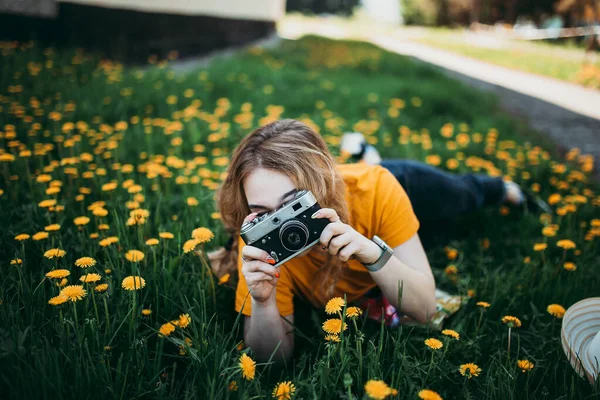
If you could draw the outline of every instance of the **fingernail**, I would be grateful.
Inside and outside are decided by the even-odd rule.
[[[311,219],[313,219],[317,217],[319,215],[320,211],[317,211],[311,215]]]
[[[277,262],[273,259],[270,259],[266,261],[268,262],[268,263],[272,265],[273,265]]]
[[[278,272],[276,272],[275,275],[276,278],[279,278],[280,277],[280,273]]]

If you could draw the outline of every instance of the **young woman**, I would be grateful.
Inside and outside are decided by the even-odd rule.
[[[278,346],[275,358],[281,361],[290,359],[293,351],[294,296],[300,296],[316,307],[323,307],[330,298],[345,295],[349,303],[359,301],[374,290],[399,312],[425,324],[435,312],[435,283],[428,260],[418,235],[419,223],[404,189],[391,172],[382,166],[363,163],[337,165],[322,137],[301,122],[287,119],[261,127],[245,137],[234,151],[225,179],[215,198],[225,226],[238,241],[238,281],[235,309],[245,315],[244,340],[261,360],[268,359]],[[319,243],[277,268],[273,267],[274,262],[264,250],[251,246],[246,246],[239,236],[241,225],[266,212],[274,211],[293,196],[297,190],[311,190],[323,209],[313,218],[325,218],[330,222],[321,235]],[[398,302],[400,285],[402,285],[402,300]]]

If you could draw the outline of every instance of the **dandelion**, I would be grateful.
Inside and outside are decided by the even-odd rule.
[[[40,231],[42,232],[38,232],[33,235],[32,234],[32,239],[36,241],[41,241],[39,240],[47,239],[49,235],[48,232]]]
[[[522,326],[521,321],[516,317],[507,315],[502,318],[502,322],[506,324],[511,328],[517,328]]]
[[[342,330],[346,330],[347,326],[344,322],[342,325],[342,320],[340,319],[328,319],[323,323],[322,328],[324,331],[330,334],[340,334]]]
[[[56,286],[58,287],[62,287],[67,286],[65,285],[69,282],[68,281],[66,278],[62,278],[60,282],[56,282]]]
[[[76,226],[82,226],[87,224],[90,222],[90,218],[86,216],[82,216],[74,218],[74,221],[73,221]]]
[[[191,321],[189,314],[181,314],[179,317],[178,326],[182,328],[187,328],[189,325]]]
[[[392,394],[392,390],[384,381],[380,380],[370,380],[365,384],[364,389],[368,397],[375,400],[382,400]]]
[[[274,389],[272,393],[272,397],[278,400],[287,400],[291,399],[294,394],[296,389],[294,384],[290,381],[284,381],[277,384]]]
[[[443,347],[443,343],[439,340],[434,338],[429,338],[424,341],[424,342],[427,346],[428,347],[433,350],[438,350]]]
[[[152,310],[150,309],[142,309],[141,314],[144,316],[150,316],[152,314]]]
[[[560,240],[555,244],[559,247],[564,249],[565,250],[572,249],[576,248],[576,244],[572,241],[567,239],[562,239],[564,240]]]
[[[328,301],[325,307],[325,309],[326,313],[331,315],[333,314],[340,313],[345,304],[345,302],[343,298],[339,297],[334,297]]]
[[[198,240],[194,239],[189,239],[191,240],[188,240],[184,243],[183,248],[184,253],[188,253],[194,250],[196,246],[200,243]]]
[[[456,266],[452,264],[446,267],[445,270],[446,275],[456,275],[458,272],[458,270]]]
[[[159,240],[155,238],[151,238],[147,240],[146,240],[145,244],[150,246],[154,246],[158,244],[159,242]]]
[[[108,289],[108,284],[106,283],[101,284],[97,285],[94,289],[96,292],[101,293],[106,292]]]
[[[17,235],[13,238],[18,241],[22,241],[26,240],[30,238],[30,235],[25,233],[24,233]]]
[[[440,332],[444,335],[449,336],[457,340],[459,340],[460,335],[459,334],[459,333],[453,330],[449,329],[445,329]]]
[[[491,306],[490,303],[484,301],[480,301],[476,303],[476,305],[482,308],[489,308]]]
[[[145,279],[140,276],[129,276],[125,278],[124,278],[121,285],[123,289],[131,291],[136,290],[138,290],[145,287],[146,283],[145,284]]]
[[[129,250],[126,254],[125,256],[128,261],[133,262],[138,262],[143,260],[145,256],[143,252],[138,250]]]
[[[65,256],[66,252],[67,251],[58,248],[54,248],[54,249],[47,250],[44,254],[44,258],[45,257],[49,259],[56,258],[60,258]]]
[[[69,271],[65,269],[55,269],[46,273],[46,277],[53,279],[60,279],[70,275],[70,271]]]
[[[327,334],[324,339],[329,342],[340,342],[340,337],[336,334]]]
[[[18,265],[22,264],[22,260],[21,258],[17,258],[15,259],[11,259],[10,264],[13,265]]]
[[[82,258],[77,259],[74,264],[79,267],[82,268],[88,268],[93,266],[96,265],[96,261],[94,258],[90,257],[80,257]]]
[[[90,273],[80,277],[80,281],[86,283],[92,283],[101,280],[101,276],[99,274],[95,273]]]
[[[59,305],[63,304],[69,300],[69,298],[65,295],[57,295],[59,296],[52,297],[48,302],[48,304],[56,306]]]
[[[537,252],[545,250],[547,248],[547,244],[545,243],[535,243],[533,247],[533,251],[539,251]]]
[[[482,371],[480,367],[473,363],[468,363],[460,365],[459,370],[459,371],[462,376],[467,376],[470,380],[472,377],[476,377],[479,376]]]
[[[174,235],[172,233],[168,232],[160,232],[159,235],[160,238],[167,239],[173,239],[174,237]]]
[[[170,336],[171,333],[175,331],[175,326],[172,322],[168,322],[164,324],[159,328],[159,337],[163,337]]]
[[[60,229],[60,225],[58,224],[53,224],[46,226],[44,229],[49,232],[58,231]]]
[[[255,361],[251,358],[245,353],[240,356],[239,362],[239,367],[242,373],[242,377],[247,380],[253,380],[255,376],[255,365],[256,365]]]
[[[535,365],[530,361],[528,360],[518,360],[517,363],[518,368],[524,373],[529,371],[533,369]]]
[[[189,206],[196,206],[200,203],[199,202],[196,198],[192,197],[187,197],[186,201]]]
[[[549,304],[547,308],[547,312],[553,316],[557,318],[563,318],[565,311],[566,311],[564,307],[558,304]]]
[[[209,230],[210,229],[203,227],[199,227],[201,228],[197,228],[192,231],[192,238],[197,240],[199,244],[200,243],[205,243],[210,241],[214,236],[213,232]]]
[[[418,396],[420,399],[427,400],[443,400],[441,396],[436,392],[428,389],[424,389],[420,391],[419,390]]]
[[[82,299],[86,296],[87,292],[83,287],[82,285],[70,285],[65,287],[61,290],[60,295],[63,295],[67,297],[69,301],[75,302]]]
[[[231,381],[228,387],[228,390],[231,391],[236,391],[238,390],[238,386],[236,381],[234,380],[232,381]]]
[[[577,268],[576,264],[572,262],[566,262],[563,264],[563,268],[567,271],[575,271]]]
[[[362,309],[358,307],[354,306],[352,307],[348,307],[346,310],[346,317],[349,318],[355,318],[361,315],[362,315]]]

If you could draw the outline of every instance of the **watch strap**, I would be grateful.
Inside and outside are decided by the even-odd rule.
[[[375,272],[381,269],[388,261],[393,255],[393,251],[382,239],[375,235],[372,240],[374,242],[383,250],[379,258],[374,263],[368,264],[362,264],[371,272]]]

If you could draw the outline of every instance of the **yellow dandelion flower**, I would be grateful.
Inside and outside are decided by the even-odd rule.
[[[55,269],[46,273],[46,277],[53,279],[60,279],[70,275],[70,271],[69,271],[65,269]]]
[[[30,238],[30,236],[29,234],[23,233],[24,234],[20,234],[14,237],[14,239],[18,241],[22,241],[26,240]]]
[[[60,225],[58,224],[53,224],[46,226],[44,229],[49,232],[58,231],[60,229]]]
[[[370,380],[365,384],[364,389],[369,398],[376,400],[382,400],[389,396],[392,392],[392,390],[384,381],[380,380]]]
[[[45,257],[49,259],[56,258],[60,258],[65,256],[66,252],[67,251],[58,248],[54,248],[54,249],[47,250],[44,254],[44,258]]]
[[[199,227],[201,228],[197,228],[192,231],[192,238],[197,240],[199,244],[200,243],[204,243],[208,242],[215,237],[212,231],[207,228],[203,227]]]
[[[358,307],[354,306],[350,307],[349,306],[346,310],[346,317],[349,318],[354,318],[359,316],[362,315],[362,309]]]
[[[168,322],[164,324],[159,328],[159,337],[163,337],[170,336],[171,333],[175,331],[175,326],[172,322]]]
[[[484,301],[480,301],[475,304],[478,306],[484,308],[489,308],[491,306],[490,303]]]
[[[107,268],[104,270],[105,274],[110,275],[112,272],[113,271],[109,268]]]
[[[90,222],[90,218],[86,216],[81,216],[80,217],[76,217],[73,221],[76,226],[82,226],[87,224]]]
[[[535,365],[531,361],[527,360],[518,360],[517,363],[518,368],[524,373],[529,371],[533,369]]]
[[[125,255],[126,259],[131,262],[139,262],[143,260],[145,256],[143,252],[138,250],[129,250]]]
[[[542,251],[546,249],[547,248],[547,244],[545,243],[535,243],[533,247],[533,250],[536,251]]]
[[[245,353],[240,356],[239,362],[239,367],[242,373],[242,377],[247,380],[253,380],[255,376],[255,361],[251,358]]]
[[[58,287],[62,287],[66,286],[68,282],[67,278],[62,278],[60,282],[56,282],[56,286]]]
[[[459,371],[462,376],[466,376],[470,379],[473,377],[477,377],[482,371],[480,367],[473,363],[468,363],[460,365],[459,370]]]
[[[553,316],[560,319],[564,316],[565,312],[566,311],[564,307],[558,304],[549,304],[547,308],[547,312]]]
[[[566,262],[563,264],[563,268],[568,271],[575,271],[577,268],[576,264],[572,262]]]
[[[146,283],[145,284],[145,279],[140,276],[129,276],[125,278],[124,278],[122,282],[122,288],[126,290],[132,291],[133,290],[138,290],[145,287]]]
[[[181,314],[179,317],[178,326],[182,328],[187,328],[189,325],[191,321],[189,314]]]
[[[425,400],[443,400],[441,396],[436,392],[428,389],[424,389],[420,391],[419,390],[418,396],[420,399]]]
[[[231,381],[228,387],[228,390],[231,391],[237,391],[238,389],[238,385],[236,381],[234,380],[232,381]]]
[[[449,336],[455,339],[459,340],[460,336],[459,333],[453,330],[449,329],[445,329],[440,332],[444,335]]]
[[[184,253],[188,253],[194,250],[196,246],[200,243],[197,239],[192,239],[188,240],[184,243],[183,248]]]
[[[151,238],[145,241],[146,245],[153,246],[157,245],[159,242],[159,240],[155,238]]]
[[[186,201],[189,206],[196,206],[200,203],[199,202],[196,198],[192,197],[187,197]]]
[[[47,239],[49,235],[48,232],[42,231],[40,232],[38,232],[33,235],[32,234],[32,239],[36,241]]]
[[[273,390],[272,395],[273,398],[279,400],[290,400],[294,394],[296,389],[294,384],[290,381],[284,381],[278,383]]]
[[[427,346],[428,347],[433,350],[438,350],[443,347],[443,343],[439,340],[434,338],[429,338],[424,341],[424,342]]]
[[[152,314],[152,310],[148,309],[142,309],[141,314],[144,316],[150,316]]]
[[[324,331],[330,334],[340,334],[342,330],[347,330],[347,325],[344,323],[342,326],[342,320],[340,319],[328,319],[323,323],[322,328]]]
[[[82,285],[70,285],[65,287],[61,290],[60,295],[63,295],[69,298],[67,299],[73,302],[83,299],[86,296],[87,292],[83,287]]]
[[[329,342],[340,342],[340,337],[336,334],[327,334],[324,339]]]
[[[82,268],[88,268],[93,266],[96,265],[96,261],[94,258],[90,257],[80,257],[82,258],[77,259],[74,264],[79,267]]]
[[[89,283],[96,282],[100,280],[101,280],[101,276],[99,274],[95,273],[90,273],[80,277],[80,281],[85,283]]]
[[[340,297],[334,297],[328,301],[325,307],[325,309],[326,313],[331,315],[332,314],[340,313],[344,307],[345,303],[344,299]]]
[[[557,246],[566,250],[576,248],[576,244],[572,241],[567,239],[562,239],[564,240],[559,240],[556,244]]]
[[[456,266],[452,264],[450,265],[448,265],[445,269],[445,273],[448,275],[456,275],[458,272],[458,270]]]
[[[59,296],[52,297],[48,302],[48,304],[56,306],[64,303],[68,301],[69,299],[70,298],[65,295],[57,295]]]
[[[98,284],[94,289],[96,292],[101,293],[106,292],[108,289],[108,284],[106,283],[102,283],[104,284]]]
[[[22,264],[22,259],[18,258],[14,259],[11,259],[10,264],[13,265],[18,265]]]
[[[160,232],[159,235],[160,238],[167,239],[173,239],[174,237],[174,235],[172,233],[168,232]]]
[[[508,325],[512,328],[515,327],[521,327],[521,322],[517,317],[511,316],[505,316],[502,318],[502,322]]]

